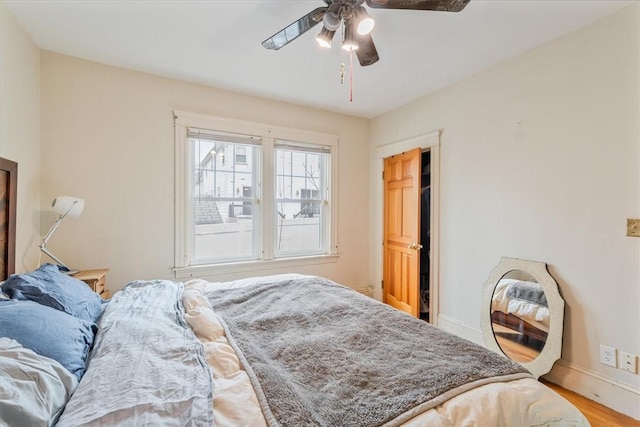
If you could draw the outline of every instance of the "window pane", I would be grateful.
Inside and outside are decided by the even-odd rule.
[[[305,203],[295,202],[278,202],[278,209],[276,235],[276,253],[287,252],[312,251],[319,251],[322,247],[321,228],[321,216],[319,207],[319,203],[309,202]]]
[[[227,260],[256,259],[256,223],[258,218],[253,215],[256,210],[253,190],[257,184],[256,171],[253,164],[258,147],[220,141],[191,138],[194,167],[194,178],[192,192],[192,222],[194,226],[192,260],[196,262],[206,260],[213,262]]]
[[[286,256],[295,253],[320,253],[323,249],[323,235],[324,227],[323,208],[326,184],[323,168],[327,154],[315,152],[306,152],[298,148],[290,150],[281,148],[275,150],[276,168],[276,240],[275,245],[276,255]]]

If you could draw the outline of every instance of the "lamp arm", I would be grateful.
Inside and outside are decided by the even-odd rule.
[[[47,249],[47,245],[48,241],[59,226],[64,218],[67,216],[73,207],[77,202],[74,202],[72,206],[69,210],[63,214],[58,216],[58,217],[47,233],[44,237],[39,247],[43,253],[44,253],[59,264],[61,266],[69,270],[68,266],[62,262],[59,258],[54,255]]]
[[[78,202],[74,201],[71,206],[64,214],[58,215],[58,216],[55,222],[45,236],[40,246],[41,249],[46,248],[46,245],[49,239],[59,226],[62,220],[70,213],[73,208]]]
[[[69,270],[69,267],[65,265],[62,261],[50,252],[42,243],[40,246],[41,251],[51,258],[52,259],[57,262],[57,264]]]
[[[47,243],[48,241],[59,226],[64,216],[59,216],[47,233],[44,237],[41,244],[40,243],[40,248],[42,249],[46,248]]]
[[[43,239],[39,247],[43,253],[44,253],[60,265],[68,269],[68,267],[58,258],[50,252],[47,248],[47,243],[48,241],[59,226],[62,220],[66,214],[65,215],[59,216],[47,233]]]
[[[48,241],[57,229],[61,223],[64,218],[69,214],[78,202],[76,199],[65,213],[59,214],[53,209],[51,210],[58,215],[56,220],[44,237],[39,247],[43,253],[44,253],[52,259],[57,262],[60,267],[64,267],[69,275],[72,273],[68,266],[63,263],[59,258],[54,255],[47,249],[47,245]]]

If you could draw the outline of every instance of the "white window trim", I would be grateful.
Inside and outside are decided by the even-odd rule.
[[[175,230],[175,265],[174,270],[176,278],[183,278],[240,272],[255,272],[276,268],[287,268],[308,265],[320,264],[337,261],[338,247],[337,188],[338,152],[339,138],[334,135],[211,116],[195,113],[174,110],[175,126]],[[190,225],[191,209],[189,201],[190,188],[186,173],[189,169],[187,128],[192,127],[259,136],[262,138],[263,163],[260,169],[262,187],[257,193],[257,197],[261,199],[262,223],[262,259],[254,261],[197,265],[189,265],[190,235],[187,231]],[[331,147],[330,192],[327,199],[331,200],[329,218],[330,232],[326,234],[328,253],[319,255],[274,259],[274,249],[270,243],[274,242],[275,227],[267,225],[275,223],[275,197],[264,197],[264,194],[274,195],[274,144],[276,139],[307,142]]]
[[[266,274],[268,270],[294,268],[306,266],[334,263],[338,261],[338,254],[323,255],[291,258],[282,258],[271,260],[230,263],[210,265],[197,265],[185,267],[178,267],[174,268],[175,276],[178,279],[192,278],[220,274],[247,273],[255,274],[262,272]]]

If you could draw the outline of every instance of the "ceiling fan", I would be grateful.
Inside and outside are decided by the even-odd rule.
[[[370,33],[375,23],[364,6],[365,0],[323,0],[326,6],[317,8],[262,42],[263,46],[268,49],[277,50],[291,42],[312,28],[322,20],[323,27],[315,39],[323,47],[329,48],[335,33],[343,23],[344,27],[342,48],[348,51],[355,52],[361,66],[372,65],[380,59]],[[367,7],[381,9],[400,9],[438,11],[458,12],[464,9],[470,0],[366,0]]]

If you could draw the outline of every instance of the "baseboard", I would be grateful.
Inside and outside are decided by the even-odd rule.
[[[571,362],[562,359],[557,361],[552,370],[543,377],[550,382],[554,383],[623,414],[640,421],[640,389],[605,376]],[[458,320],[441,313],[438,317],[438,327],[463,338],[484,346],[483,332],[470,327]]]
[[[374,292],[373,287],[369,286],[367,286],[365,287],[353,289],[362,294],[373,298],[374,296]]]
[[[470,327],[456,319],[440,313],[438,316],[438,321],[437,326],[441,329],[466,339],[480,345],[484,346],[484,340],[482,331]]]
[[[602,375],[594,371],[582,367],[571,362],[561,359],[554,366],[551,372],[550,372],[543,377],[553,383],[575,392],[587,398],[640,421],[640,389],[634,387],[630,385]]]

